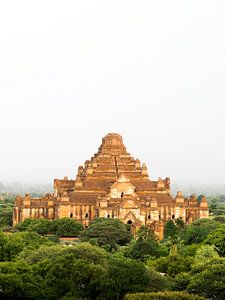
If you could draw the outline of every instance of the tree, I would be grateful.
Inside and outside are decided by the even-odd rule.
[[[159,257],[160,253],[160,249],[159,244],[156,237],[152,231],[152,230],[148,228],[143,226],[144,227],[141,227],[137,233],[137,239],[132,245],[130,252],[131,257],[135,259],[138,259],[143,261],[149,258],[150,257]]]
[[[100,264],[104,265],[106,260],[110,254],[103,249],[99,247],[83,242],[85,243],[76,243],[75,245],[67,247],[57,244],[50,247],[47,245],[43,245],[36,249],[25,249],[19,254],[19,258],[25,261],[30,264],[36,264],[46,259],[52,260],[53,264],[56,259],[57,261],[59,257],[66,254],[70,255],[75,259],[82,259],[90,263],[96,264]]]
[[[14,227],[20,231],[26,231],[31,222],[35,222],[35,219],[28,218],[23,221],[18,223],[14,226]]]
[[[191,270],[191,266],[193,262],[193,257],[184,257],[178,254],[176,255],[169,255],[166,257],[161,257],[155,260],[149,261],[147,262],[147,266],[154,269],[158,272],[163,273],[165,273],[170,276],[174,277],[178,274],[184,272],[188,272]]]
[[[196,220],[191,224],[187,225],[184,230],[180,233],[180,235],[186,245],[189,245],[194,243],[197,244],[202,243],[210,233],[216,230],[220,225],[219,223],[209,219],[198,219],[200,220]]]
[[[194,257],[195,256],[197,251],[201,246],[201,244],[195,244],[185,245],[182,243],[179,248],[178,252],[181,256],[186,257],[186,256],[190,256]]]
[[[3,195],[0,195],[0,228],[11,226],[12,226],[13,214],[13,205],[14,195],[5,194],[1,194]]]
[[[34,272],[32,266],[20,261],[13,262],[4,262],[0,263],[0,298],[3,299],[35,299],[49,299],[48,294],[48,288],[46,284],[42,278]]]
[[[194,260],[193,265],[194,268],[198,268],[202,265],[206,265],[204,264],[214,259],[219,258],[218,252],[215,250],[215,246],[211,245],[205,245],[203,246],[197,250]]]
[[[42,277],[51,291],[51,299],[58,299],[64,296],[70,292],[73,296],[75,300],[76,297],[92,299],[96,299],[101,292],[101,284],[106,276],[106,269],[102,265],[90,263],[85,260],[81,259],[77,259],[71,254],[62,253],[56,260],[51,260],[47,259],[40,262],[36,267],[38,272]]]
[[[53,220],[50,226],[50,229],[52,233],[54,233],[59,236],[78,236],[78,235],[83,229],[83,227],[81,223],[73,219],[64,217],[66,218],[57,219]]]
[[[142,291],[146,289],[150,281],[150,278],[147,270],[144,265],[140,262],[127,258],[115,255],[109,256],[109,258],[107,267],[108,271],[102,283],[102,289],[107,300],[114,299],[122,299],[124,295],[128,292]]]
[[[0,232],[0,261],[4,261],[5,255],[4,247],[7,241],[7,239],[6,234],[5,234],[2,232]]]
[[[88,241],[93,242],[99,245],[99,246],[103,246],[110,251],[117,248],[117,244],[122,246],[129,242],[131,239],[131,234],[126,225],[121,222],[121,221],[117,219],[113,219],[97,218],[99,219],[95,219],[90,225],[88,229],[87,227],[81,234],[80,237],[82,241]]]
[[[206,244],[214,245],[218,249],[220,254],[224,256],[225,256],[225,225],[223,224],[213,232],[210,234],[208,236],[205,241]]]
[[[36,249],[40,247],[40,246],[44,244],[47,245],[52,245],[52,243],[46,238],[41,236],[34,232],[18,232],[20,233],[6,234],[0,233],[0,261],[9,261],[16,257],[18,254],[26,248],[32,249]]]
[[[170,247],[170,254],[172,255],[176,255],[178,250],[178,245],[181,244],[181,239],[179,235],[181,231],[184,227],[184,222],[181,220],[183,219],[178,219],[174,221],[171,220],[166,223],[165,230],[165,239],[167,239],[168,246]]]
[[[174,237],[176,235],[178,235],[179,230],[178,226],[176,226],[175,222],[172,220],[168,220],[170,221],[166,222],[165,228],[165,232],[164,236],[165,238]]]
[[[224,224],[225,222],[225,217],[223,216],[217,216],[213,218],[214,221]]]
[[[10,273],[14,273],[20,283],[26,280],[20,280],[22,276],[27,276],[26,281],[28,289],[29,283],[32,287],[33,278],[36,278],[36,282],[45,283],[45,286],[39,295],[37,294],[35,299],[58,299],[70,293],[73,297],[73,299],[82,298],[95,299],[102,293],[101,283],[106,276],[107,271],[106,267],[108,254],[104,249],[85,243],[80,243],[70,247],[66,247],[61,245],[49,246],[43,246],[38,249],[26,249],[17,256],[16,261],[21,265],[16,265],[14,262],[10,265],[4,266],[0,264],[0,273],[8,274],[11,267],[14,271],[10,271]],[[24,289],[21,287],[17,287],[18,291],[15,295],[16,297],[20,290],[21,298],[18,299],[33,299],[32,297],[28,298],[24,297],[29,293],[25,293]],[[28,273],[22,270],[21,266],[32,268]]]
[[[1,208],[0,213],[0,227],[8,226],[12,226],[13,212],[13,208],[11,207],[7,207],[5,208]]]
[[[50,231],[51,221],[47,219],[36,219],[31,221],[26,229],[28,231],[32,231],[42,235],[46,235]]]
[[[193,292],[201,295],[209,299],[224,300],[225,290],[225,258],[215,258],[217,259],[212,259],[208,261],[204,264],[200,264],[197,269],[196,265],[193,271],[189,274],[190,282],[187,286],[187,291]]]

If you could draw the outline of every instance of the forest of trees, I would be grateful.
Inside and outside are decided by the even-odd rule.
[[[84,229],[80,223],[70,218],[65,218],[52,221],[42,219],[34,220],[28,219],[16,226],[9,232],[4,232],[7,228],[12,229],[12,217],[14,194],[1,194],[0,203],[0,248],[0,299],[121,299],[133,300],[138,299],[225,299],[225,196],[208,197],[211,219],[196,220],[193,224],[186,225],[179,219],[167,222],[164,240],[159,241],[149,228],[142,227],[135,238],[131,235],[130,226],[113,219],[95,219],[89,228]],[[76,241],[60,243],[60,237],[77,237]]]
[[[13,233],[0,232],[0,299],[102,299],[124,299],[128,300],[147,299],[225,299],[225,217],[219,216],[212,219],[197,220],[191,224],[185,225],[181,219],[167,222],[164,240],[159,241],[150,229],[143,227],[138,231],[136,239],[132,237],[130,227],[115,219],[95,219],[89,227],[84,229],[80,223],[69,218],[52,221],[42,219],[34,220],[28,219],[16,226]],[[76,236],[79,238],[74,242],[60,243],[60,236]]]

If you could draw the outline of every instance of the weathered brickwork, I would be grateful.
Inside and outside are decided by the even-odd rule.
[[[112,132],[102,139],[102,143],[97,152],[90,160],[85,161],[85,165],[79,167],[75,180],[70,180],[66,177],[54,180],[54,194],[46,194],[42,199],[31,198],[29,194],[24,197],[17,196],[15,201],[13,223],[15,224],[27,218],[43,218],[52,219],[66,217],[70,217],[82,222],[83,226],[88,226],[90,221],[96,217],[117,218],[126,223],[131,224],[134,234],[139,227],[143,225],[151,227],[160,238],[162,238],[164,229],[165,222],[171,219],[181,218],[186,223],[190,223],[194,220],[200,218],[208,218],[208,204],[204,196],[199,203],[194,195],[188,199],[184,199],[182,193],[178,192],[175,199],[171,196],[170,189],[170,180],[168,177],[164,179],[159,178],[156,182],[149,179],[148,171],[145,164],[141,164],[139,159],[134,159],[127,151],[121,136]]]

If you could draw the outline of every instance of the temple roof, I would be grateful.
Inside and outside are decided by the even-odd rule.
[[[82,180],[102,179],[114,181],[123,174],[127,178],[134,178],[139,179],[148,178],[147,170],[145,165],[143,169],[140,165],[140,160],[136,159],[130,155],[127,151],[125,146],[124,146],[122,137],[118,134],[114,133],[109,133],[102,139],[102,143],[98,150],[91,159],[86,161],[83,169],[79,166],[78,172]]]
[[[112,155],[127,154],[126,149],[127,148],[123,145],[123,141],[122,136],[116,133],[109,133],[102,139],[102,143],[100,147],[99,146],[99,151],[98,153],[108,154]]]
[[[71,201],[83,202],[94,201],[94,197],[96,200],[96,195],[104,195],[108,194],[111,188],[116,185],[122,188],[125,183],[130,185],[141,198],[150,193],[160,192],[160,193],[168,193],[169,189],[168,184],[158,187],[158,182],[150,180],[148,174],[146,164],[141,165],[140,160],[135,158],[128,153],[123,141],[122,136],[116,133],[108,133],[103,139],[97,153],[94,154],[90,159],[85,161],[84,166],[79,166],[75,181],[66,179],[66,177],[62,180],[55,180],[55,188],[59,192],[55,194],[62,195],[65,191],[69,192]],[[167,197],[165,200],[171,201]]]

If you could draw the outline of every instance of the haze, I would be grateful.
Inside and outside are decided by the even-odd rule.
[[[95,153],[100,145],[102,137],[111,131],[120,133],[129,152],[147,164],[151,179],[170,176],[172,182],[184,181],[193,184],[224,185],[225,173],[225,140],[224,136],[225,122],[225,2],[221,0],[213,1],[204,0],[130,1],[32,1],[2,1],[0,5],[0,148],[0,182],[51,182],[54,178],[75,177],[78,166]]]

